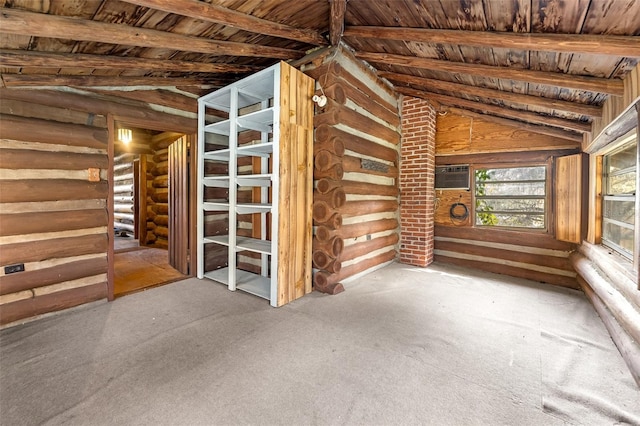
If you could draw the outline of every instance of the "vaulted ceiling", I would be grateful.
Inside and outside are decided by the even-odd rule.
[[[281,60],[298,60],[313,50],[344,42],[359,58],[368,62],[401,93],[428,98],[435,103],[581,134],[590,130],[590,120],[601,115],[601,107],[606,97],[622,95],[622,78],[640,60],[640,0],[123,0],[0,0],[0,71],[4,88],[29,88],[74,87],[132,97],[132,89],[156,88],[170,101],[172,94],[195,96],[220,87]]]

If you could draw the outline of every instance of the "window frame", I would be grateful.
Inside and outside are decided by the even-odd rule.
[[[472,193],[472,214],[471,221],[472,227],[480,229],[493,229],[550,234],[552,232],[553,210],[554,206],[553,199],[551,195],[552,167],[552,157],[545,161],[535,161],[519,163],[483,163],[475,164],[470,167],[470,189]],[[544,200],[545,204],[544,213],[544,228],[538,228],[520,227],[491,225],[477,225],[476,220],[477,211],[476,206],[477,197],[476,194],[476,171],[486,169],[530,168],[529,167],[545,167],[545,191]]]
[[[627,229],[631,229],[635,239],[639,233],[636,232],[637,222],[632,225],[612,219],[608,219],[605,215],[605,201],[615,201],[632,202],[637,206],[638,189],[637,184],[638,179],[636,176],[636,187],[633,194],[609,194],[609,182],[608,163],[607,158],[620,152],[635,144],[636,148],[636,161],[633,167],[629,167],[618,172],[619,174],[627,172],[631,170],[635,170],[637,176],[640,171],[638,168],[638,144],[637,127],[636,131],[632,131],[622,137],[614,143],[612,147],[602,154],[602,171],[600,177],[602,180],[602,192],[600,198],[601,217],[600,226],[600,244],[609,250],[612,250],[626,260],[633,262],[636,255],[635,251],[638,246],[634,240],[632,247],[632,252],[630,253],[617,243],[606,238],[604,229],[606,224],[610,223]]]

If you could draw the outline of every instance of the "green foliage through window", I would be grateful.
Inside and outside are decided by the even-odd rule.
[[[544,229],[546,225],[546,166],[533,166],[531,167],[481,169],[475,169],[475,225],[480,226],[495,226],[521,228]]]

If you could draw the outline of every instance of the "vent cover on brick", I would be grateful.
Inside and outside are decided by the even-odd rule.
[[[463,189],[468,190],[470,185],[469,174],[469,165],[448,165],[446,166],[440,166],[435,168],[435,189]]]

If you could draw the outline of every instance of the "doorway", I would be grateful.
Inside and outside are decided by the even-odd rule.
[[[182,133],[137,127],[123,120],[114,120],[112,146],[110,153],[112,168],[110,177],[111,201],[113,220],[113,237],[110,241],[112,252],[110,259],[110,299],[186,278],[192,275],[190,257],[192,224],[191,169],[195,136],[188,136]],[[119,133],[126,134],[118,129],[127,129],[131,139],[125,142],[118,139]]]

